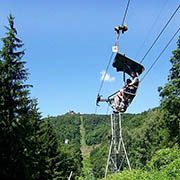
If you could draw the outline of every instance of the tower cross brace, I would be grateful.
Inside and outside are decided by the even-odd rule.
[[[128,167],[131,172],[131,167],[129,159],[127,153],[124,143],[122,133],[122,126],[121,122],[122,114],[120,113],[116,114],[112,113],[111,116],[111,138],[109,150],[108,156],[107,163],[105,171],[105,178],[106,178],[108,173],[113,173],[121,171],[124,166],[122,165],[124,164]]]

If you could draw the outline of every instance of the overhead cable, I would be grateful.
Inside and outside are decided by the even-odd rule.
[[[145,75],[142,77],[141,82],[142,82],[147,75],[156,63],[162,55],[164,52],[168,47],[172,41],[178,33],[180,30],[180,28],[179,28],[172,37],[164,48],[160,53],[159,55],[152,64],[148,70],[149,71],[146,71]]]
[[[168,0],[166,0],[166,1],[163,5],[159,10],[159,12],[153,22],[149,30],[146,34],[145,38],[138,50],[135,56],[137,57],[141,51],[141,49],[142,49],[149,38],[150,36],[149,35],[152,30],[155,26],[155,25],[157,22],[159,18],[162,13],[163,10],[164,12],[165,6],[166,5]]]
[[[106,75],[108,70],[113,56],[113,52],[112,52],[107,65],[105,72],[102,79],[98,93],[99,94],[100,94],[103,84],[105,80]]]
[[[100,86],[98,93],[98,97],[99,96],[104,83],[106,75],[108,71],[110,64],[112,60],[113,54],[115,53],[112,52],[109,59],[106,69],[106,71],[105,72],[101,83]],[[128,1],[124,14],[122,24],[123,27],[124,25],[127,14],[129,8],[130,0],[128,0]],[[95,111],[95,115],[97,112],[97,106],[96,104]],[[118,41],[119,37],[120,33],[117,38]]]
[[[154,41],[149,49],[141,60],[140,62],[141,64],[149,53],[150,51],[156,43],[160,37],[167,27],[168,25],[171,21],[179,9],[180,8],[180,4],[175,10],[165,25],[157,37]]]
[[[122,23],[122,27],[124,25],[127,14],[130,2],[130,0],[128,0],[128,2],[125,10],[123,19]]]
[[[98,93],[99,95],[100,93],[104,83],[107,72],[109,68],[110,64],[112,60],[113,54],[113,52],[112,52],[109,59],[105,72],[102,80],[100,86]],[[128,10],[130,2],[130,0],[128,0],[128,3],[127,3],[123,18],[122,25],[123,26],[124,25]],[[119,39],[119,36],[118,37]]]

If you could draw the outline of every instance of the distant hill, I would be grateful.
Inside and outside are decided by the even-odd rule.
[[[78,168],[81,169],[82,167],[82,152],[80,151],[81,145],[81,139],[80,128],[83,118],[83,126],[85,130],[85,138],[86,150],[90,152],[90,161],[92,169],[92,172],[96,178],[103,178],[106,164],[109,145],[109,137],[111,133],[110,122],[110,115],[81,114],[70,113],[55,117],[50,117],[49,119],[53,124],[61,147],[66,151],[72,151],[71,155],[76,160],[74,161],[81,164]],[[132,168],[143,168],[150,160],[156,151],[163,148],[168,146],[167,138],[168,134],[167,129],[164,128],[164,123],[162,119],[162,114],[158,108],[154,108],[139,114],[124,114],[122,118],[123,133],[125,145],[127,149]],[[82,173],[77,175],[82,177]]]

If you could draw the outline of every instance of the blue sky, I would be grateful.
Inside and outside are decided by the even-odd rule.
[[[19,0],[14,1],[10,0],[4,0],[0,2],[0,36],[3,37],[5,30],[3,27],[7,24],[7,17],[11,12],[15,19],[15,25],[18,32],[18,36],[23,42],[27,52],[23,59],[27,62],[26,66],[30,73],[28,82],[34,86],[31,90],[31,96],[38,99],[40,111],[43,116],[63,114],[70,110],[82,113],[95,113],[95,100],[99,89],[101,76],[107,65],[111,52],[111,48],[115,41],[115,36],[114,27],[121,24],[124,11],[127,1],[117,0],[108,1],[96,0],[79,0],[75,1],[69,0],[33,0],[29,1]],[[153,0],[149,1],[139,0],[131,0],[126,20],[129,29],[119,40],[119,48],[120,52],[137,61],[141,60],[167,21],[179,4],[179,0]],[[158,95],[157,88],[164,85],[167,81],[168,72],[170,67],[169,59],[172,55],[172,50],[176,49],[177,36],[141,84],[136,97],[129,108],[127,112],[136,113],[158,106],[160,99]],[[164,47],[171,37],[180,26],[180,9],[166,30],[143,62],[146,70],[147,70]],[[122,78],[122,74],[116,72],[111,65],[108,71],[109,76],[112,81],[105,81],[101,93],[104,97],[116,91],[123,85]],[[97,113],[106,113],[107,105],[103,104],[98,109]]]

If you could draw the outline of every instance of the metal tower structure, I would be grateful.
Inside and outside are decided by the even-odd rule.
[[[113,173],[121,171],[125,166],[128,167],[131,172],[131,167],[130,162],[128,158],[127,151],[126,151],[123,139],[122,133],[122,129],[121,122],[122,114],[120,113],[116,114],[112,113],[111,116],[111,138],[109,150],[107,162],[105,173],[105,178],[106,178],[108,173]]]

